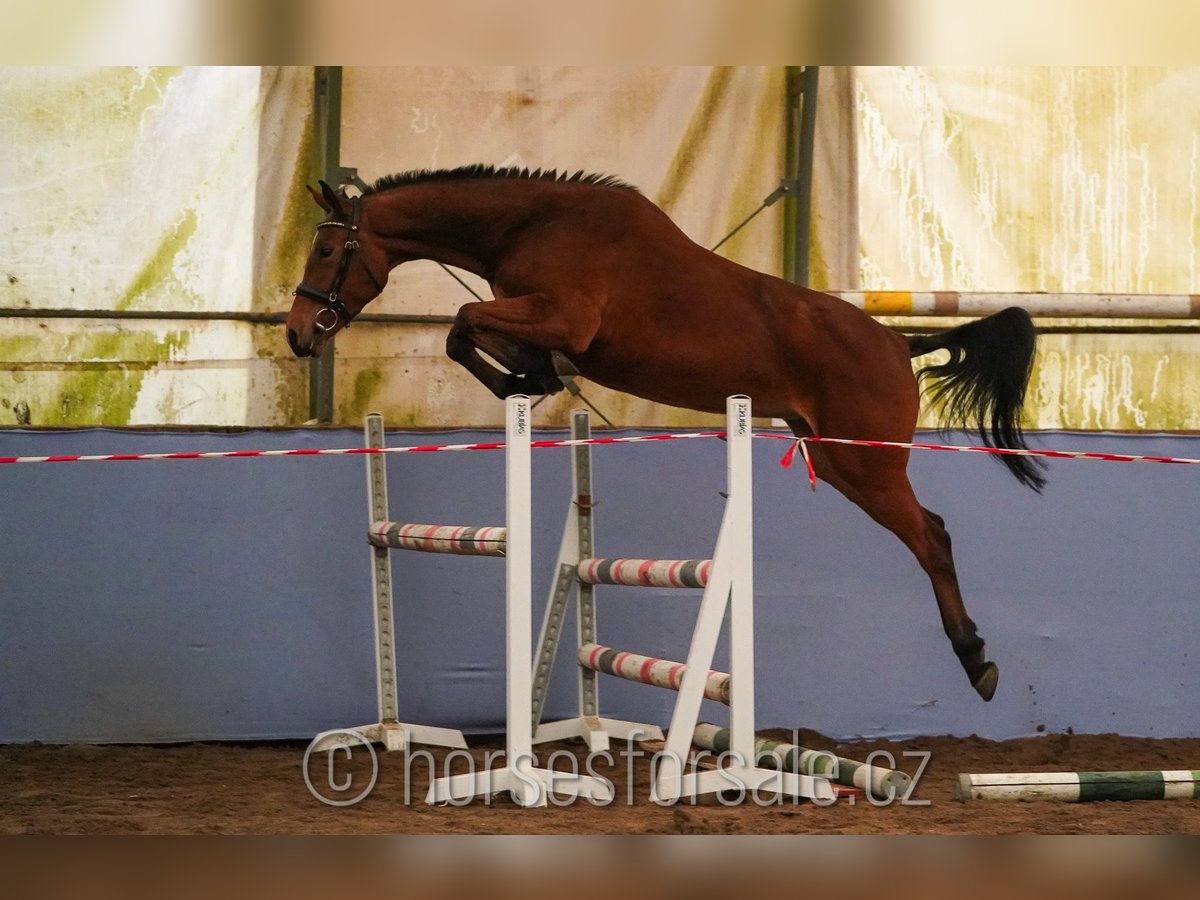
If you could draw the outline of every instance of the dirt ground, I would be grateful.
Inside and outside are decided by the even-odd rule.
[[[963,805],[952,798],[957,773],[1127,769],[1200,769],[1200,739],[1148,740],[1108,735],[1054,735],[1003,742],[939,737],[900,743],[880,741],[841,746],[805,731],[800,742],[859,760],[876,749],[891,753],[899,768],[917,776],[923,754],[929,758],[907,802],[876,807],[861,795],[844,795],[827,808],[804,802],[728,805],[712,794],[694,803],[660,806],[649,800],[650,764],[614,751],[614,765],[596,764],[594,769],[616,783],[617,801],[602,807],[579,801],[568,806],[522,809],[505,795],[464,806],[428,806],[423,799],[429,782],[427,758],[414,756],[408,785],[404,755],[379,753],[378,777],[372,791],[359,803],[339,809],[316,800],[304,781],[305,744],[298,742],[249,745],[89,746],[13,745],[0,747],[0,833],[125,833],[596,834],[998,834],[1003,833],[1200,834],[1200,800],[1073,803],[976,801]],[[334,799],[351,797],[370,781],[370,756],[364,750],[348,760],[318,753],[308,761],[309,780]],[[561,744],[542,747],[541,760],[558,750],[557,769],[585,759],[580,745]],[[504,748],[501,739],[474,740],[471,755],[478,762]],[[352,787],[339,795],[325,787],[329,776]],[[440,775],[447,751],[431,751]]]

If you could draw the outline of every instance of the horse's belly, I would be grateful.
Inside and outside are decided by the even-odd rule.
[[[677,356],[639,360],[589,359],[586,353],[576,360],[582,376],[606,387],[658,403],[712,413],[724,413],[727,397],[744,393],[754,401],[756,415],[786,417],[796,414],[795,406],[786,399],[779,383],[758,366],[732,363],[724,360],[697,363]]]

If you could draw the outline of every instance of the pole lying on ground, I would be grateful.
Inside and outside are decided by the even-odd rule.
[[[841,757],[829,751],[816,750],[755,735],[756,764],[796,773],[825,778],[838,784],[863,790],[880,799],[893,799],[905,797],[911,785],[911,777],[904,772]],[[730,750],[729,729],[708,723],[699,723],[694,730],[693,741],[697,746],[721,754]]]
[[[955,786],[955,799],[964,802],[971,800],[1008,800],[1013,801],[1052,800],[1064,802],[1081,802],[1111,800],[1143,800],[1200,799],[1200,770],[1151,770],[1137,771],[959,774]]]

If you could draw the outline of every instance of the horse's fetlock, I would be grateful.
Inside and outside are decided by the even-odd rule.
[[[958,636],[952,636],[951,641],[954,651],[964,666],[970,663],[981,663],[985,657],[986,643],[978,634],[972,633],[970,635]]]

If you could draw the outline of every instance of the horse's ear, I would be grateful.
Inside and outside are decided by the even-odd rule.
[[[344,196],[340,195],[331,188],[329,184],[322,180],[318,182],[321,188],[322,194],[324,199],[328,205],[323,205],[327,212],[335,213],[340,216],[346,216],[346,208],[343,203]]]
[[[332,210],[320,191],[310,185],[306,185],[306,188],[317,204],[324,212],[328,213],[332,212]]]

